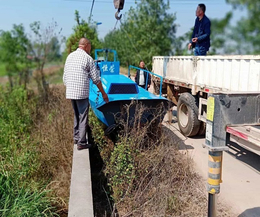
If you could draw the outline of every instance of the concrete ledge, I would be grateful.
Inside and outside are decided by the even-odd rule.
[[[70,193],[69,204],[69,208],[68,217],[94,217],[93,206],[92,190],[91,175],[90,163],[89,156],[89,150],[87,149],[78,151],[76,145],[74,145],[73,156],[72,170],[71,179]]]

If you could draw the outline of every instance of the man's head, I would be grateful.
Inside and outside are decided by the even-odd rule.
[[[142,60],[141,59],[139,66],[140,68],[144,69],[145,65],[144,61]]]
[[[86,38],[81,38],[79,42],[79,43],[78,47],[82,49],[89,54],[90,54],[91,50],[91,45],[90,41]]]
[[[196,15],[197,17],[201,17],[205,14],[206,8],[205,4],[199,4],[196,11]]]

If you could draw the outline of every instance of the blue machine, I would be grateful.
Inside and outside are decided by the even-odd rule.
[[[161,122],[168,108],[172,103],[165,98],[161,96],[161,87],[160,88],[160,95],[157,96],[142,88],[138,86],[135,82],[130,79],[130,68],[139,69],[139,68],[132,66],[129,67],[129,77],[119,74],[120,68],[120,63],[117,58],[117,53],[115,50],[105,49],[96,49],[95,52],[95,59],[98,70],[99,68],[102,83],[104,90],[107,94],[109,99],[109,103],[105,103],[100,92],[95,84],[91,80],[90,85],[90,92],[89,99],[92,110],[99,120],[103,122],[108,127],[116,125],[115,116],[118,114],[122,113],[122,109],[125,105],[129,105],[132,101],[136,101],[141,102],[144,106],[148,108],[144,113],[142,119],[148,121],[153,117],[153,112],[158,106],[162,104],[165,108],[161,115]],[[130,116],[134,119],[135,110],[134,105],[130,112]],[[152,74],[158,76],[153,73],[148,71],[147,75]],[[161,85],[162,83],[162,77],[161,79]]]

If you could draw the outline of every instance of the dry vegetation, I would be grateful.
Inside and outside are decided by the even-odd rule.
[[[111,193],[114,203],[114,210],[111,210],[111,216],[121,216],[125,217],[130,216],[150,216],[197,216],[207,216],[207,197],[204,183],[199,175],[193,170],[193,163],[191,159],[185,155],[180,154],[178,150],[178,142],[175,135],[166,127],[158,126],[157,116],[148,124],[142,124],[141,118],[146,109],[141,105],[133,105],[137,107],[135,115],[135,122],[128,119],[122,123],[122,118],[120,125],[122,126],[118,136],[114,141],[114,145],[106,136],[95,138],[95,135],[102,132],[102,126],[93,120],[93,116],[90,122],[95,141],[99,148],[101,156],[105,164],[105,173],[108,177],[111,188]],[[218,216],[230,216],[226,209],[220,208],[218,211]],[[127,114],[133,104],[124,108]],[[156,110],[154,114],[160,114],[161,110]]]
[[[38,150],[40,153],[40,168],[37,175],[39,179],[50,179],[50,183],[47,187],[51,190],[52,196],[55,198],[56,204],[54,204],[59,210],[58,212],[60,216],[66,216],[68,206],[69,192],[71,173],[72,162],[73,146],[72,132],[73,126],[73,114],[70,103],[69,101],[65,99],[65,88],[62,86],[56,86],[51,88],[49,94],[47,102],[42,102],[38,105],[34,120],[33,140],[38,143]]]
[[[132,216],[136,217],[140,216],[188,216],[194,216],[198,217],[207,215],[207,198],[205,186],[201,178],[193,169],[193,163],[187,155],[180,154],[178,150],[178,141],[172,131],[165,127],[158,124],[158,116],[155,115],[152,121],[148,124],[141,123],[142,115],[146,109],[141,104],[135,104],[136,110],[134,121],[128,118],[119,120],[121,128],[118,133],[112,136],[113,139],[105,136],[103,126],[91,112],[90,115],[90,124],[94,141],[97,146],[104,165],[100,174],[105,175],[102,179],[94,189],[100,188],[105,194],[100,194],[100,198],[96,198],[95,211],[97,217],[108,216]],[[54,86],[50,91],[48,101],[38,105],[34,120],[33,140],[38,142],[38,151],[41,153],[39,161],[41,166],[37,173],[38,179],[46,179],[46,177],[51,179],[48,188],[52,190],[52,196],[56,201],[55,205],[59,210],[58,212],[60,216],[66,216],[67,214],[73,147],[72,132],[73,126],[73,113],[71,107],[70,102],[65,99],[64,94],[65,90],[63,86]],[[219,205],[218,216],[231,216],[223,207]],[[103,203],[98,200],[107,200],[112,197],[109,205],[105,208]],[[125,107],[125,114],[128,114],[133,104]],[[163,111],[159,108],[153,113],[159,114]],[[105,185],[108,180],[109,188]],[[99,193],[93,192],[93,196]],[[91,162],[95,163],[95,159]]]

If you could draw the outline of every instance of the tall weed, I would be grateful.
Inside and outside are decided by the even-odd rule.
[[[35,144],[30,144],[30,131],[32,127],[32,117],[35,111],[36,101],[34,97],[28,98],[29,95],[27,91],[21,87],[17,87],[12,90],[4,87],[0,87],[0,170],[0,216],[50,216],[54,215],[53,209],[51,205],[51,199],[47,196],[47,192],[43,186],[46,184],[34,181],[34,174],[39,168],[39,164],[37,160],[38,156]]]

